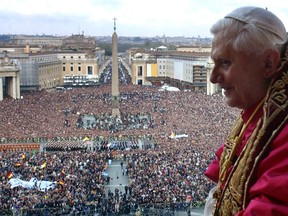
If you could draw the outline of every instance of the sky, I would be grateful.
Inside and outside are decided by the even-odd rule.
[[[75,34],[83,34],[89,36],[111,36],[114,31],[114,18],[116,18],[116,31],[118,36],[139,37],[145,37],[166,36],[173,37],[177,36],[192,37],[211,37],[209,29],[216,21],[235,9],[242,6],[255,6],[267,8],[281,19],[288,31],[288,0],[173,0],[72,0],[0,0],[0,34],[18,34],[68,36]]]

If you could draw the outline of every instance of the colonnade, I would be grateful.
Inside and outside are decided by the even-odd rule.
[[[15,64],[7,60],[5,61],[0,63],[0,101],[3,100],[4,96],[4,91],[5,93],[5,94],[15,99],[19,99],[20,97],[20,82],[19,67]],[[5,90],[4,87],[4,82],[5,84]]]

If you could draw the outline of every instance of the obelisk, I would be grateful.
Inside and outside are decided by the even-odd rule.
[[[112,116],[120,116],[119,103],[119,84],[118,65],[118,37],[116,33],[116,18],[114,18],[114,32],[112,36]]]

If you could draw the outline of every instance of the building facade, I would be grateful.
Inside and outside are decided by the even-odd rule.
[[[159,52],[144,52],[140,53],[140,50],[130,50],[126,56],[126,62],[130,62],[130,66],[132,71],[132,83],[138,85],[150,85],[151,83],[161,85],[167,83],[174,85],[179,88],[183,89],[187,88],[196,90],[201,89],[207,89],[207,65],[210,53],[206,52],[183,52],[175,51],[171,52],[167,51]]]
[[[45,89],[51,89],[64,84],[64,78],[67,76],[72,77],[77,76],[88,77],[92,79],[98,78],[98,68],[97,59],[88,57],[84,52],[63,51],[61,52],[49,52],[31,53],[27,54],[23,53],[22,54],[8,53],[9,57],[19,65],[20,83],[20,87],[21,91],[31,91]],[[3,56],[0,55],[0,60]]]
[[[97,60],[98,59],[94,58],[87,57],[86,53],[82,52],[66,52],[65,51],[58,53],[57,56],[61,63],[61,70],[63,74],[63,77],[68,76],[87,76],[85,75],[94,76],[98,76],[98,67]]]
[[[11,36],[11,38],[12,44],[17,45],[25,45],[29,44],[31,46],[35,45],[40,46],[60,46],[62,45],[62,41],[64,37],[55,36],[49,35],[13,35],[15,36]]]
[[[177,51],[184,52],[206,52],[211,53],[211,51],[212,47],[210,46],[180,46],[176,48]]]
[[[7,54],[5,53],[3,57],[0,61],[0,102],[6,96],[11,97],[15,99],[19,99],[20,97],[20,84],[19,71],[19,67],[17,63],[9,58]]]

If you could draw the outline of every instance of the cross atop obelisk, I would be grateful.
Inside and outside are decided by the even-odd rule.
[[[116,19],[115,17],[113,18],[114,22],[114,32],[112,38],[112,116],[120,116],[119,103],[119,83],[118,64],[118,37],[116,33]]]
[[[117,20],[114,16],[113,21],[114,19],[114,32],[116,32],[116,20]]]

